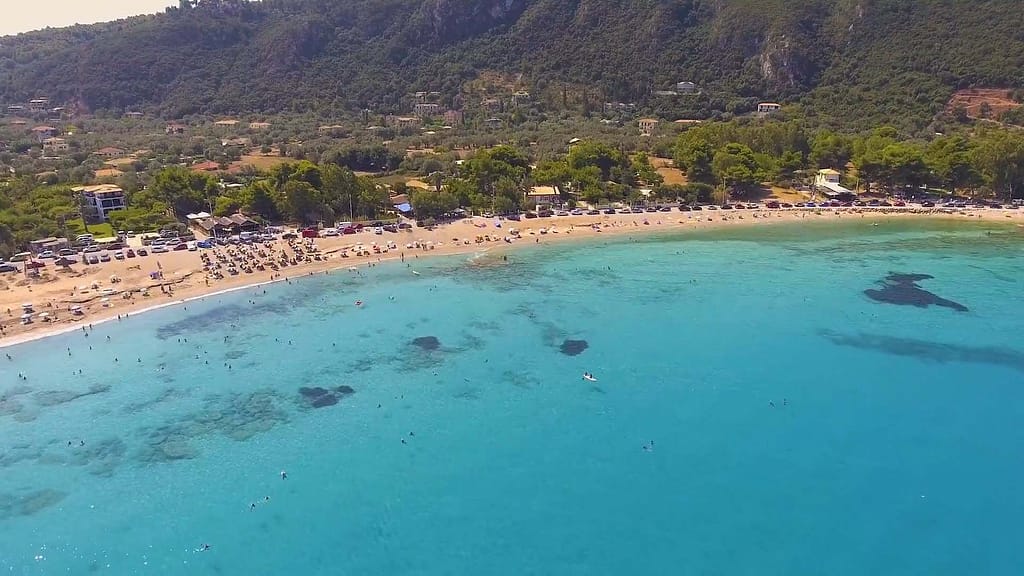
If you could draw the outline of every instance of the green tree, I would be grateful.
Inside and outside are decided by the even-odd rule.
[[[711,143],[704,139],[681,138],[677,145],[674,160],[676,167],[686,172],[688,180],[695,182],[701,182],[710,183],[714,181],[714,174],[713,163],[715,151]]]
[[[291,180],[286,183],[283,190],[283,194],[288,206],[288,214],[296,220],[304,224],[320,220],[323,213],[324,205],[317,189],[306,181]]]
[[[758,166],[751,149],[743,144],[731,143],[726,145],[715,153],[713,163],[713,169],[716,179],[727,187],[732,190],[742,191],[758,184],[757,172]]]

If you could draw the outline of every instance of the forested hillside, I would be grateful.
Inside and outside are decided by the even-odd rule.
[[[695,82],[703,93],[687,106],[699,114],[745,112],[761,98],[802,105],[794,110],[822,124],[863,128],[885,121],[920,130],[938,113],[953,90],[969,86],[1018,87],[1024,85],[1024,11],[1011,0],[266,0],[182,0],[182,5],[163,14],[97,25],[43,31],[0,39],[0,102],[21,102],[40,95],[90,111],[140,109],[172,118],[190,114],[269,113],[288,111],[396,110],[401,96],[413,90],[439,91],[449,106],[467,82],[487,70],[510,76],[537,93],[574,91],[584,102],[626,101],[657,111],[667,105],[654,94],[684,80]]]

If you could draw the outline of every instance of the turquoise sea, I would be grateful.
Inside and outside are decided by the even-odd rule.
[[[0,574],[319,575],[600,575],[639,574],[1018,575],[1023,573],[1024,447],[1024,234],[1020,228],[903,221],[779,226],[535,246],[498,255],[421,259],[305,278],[197,301],[2,350],[0,360]]]

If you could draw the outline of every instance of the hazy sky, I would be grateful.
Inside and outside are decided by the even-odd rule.
[[[0,36],[13,34],[48,27],[60,27],[114,20],[135,15],[159,12],[168,6],[178,4],[177,0],[1,0],[0,5]]]

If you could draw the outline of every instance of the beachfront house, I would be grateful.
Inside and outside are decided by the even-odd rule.
[[[190,219],[191,224],[197,227],[205,234],[212,237],[225,237],[237,235],[243,232],[257,232],[260,228],[260,224],[241,213],[237,213],[227,217],[214,217]]]
[[[815,189],[830,199],[847,199],[855,196],[854,192],[844,187],[840,183],[840,172],[832,169],[820,169],[815,176]]]
[[[561,205],[561,196],[557,188],[550,186],[533,186],[527,193],[526,206]]]
[[[71,189],[78,197],[84,219],[95,221],[107,221],[109,213],[116,210],[122,210],[126,208],[126,199],[124,191],[119,186],[108,184],[91,186],[82,186]]]
[[[29,242],[29,250],[34,254],[38,254],[47,251],[51,251],[56,252],[70,247],[70,241],[66,238],[48,237]]]

